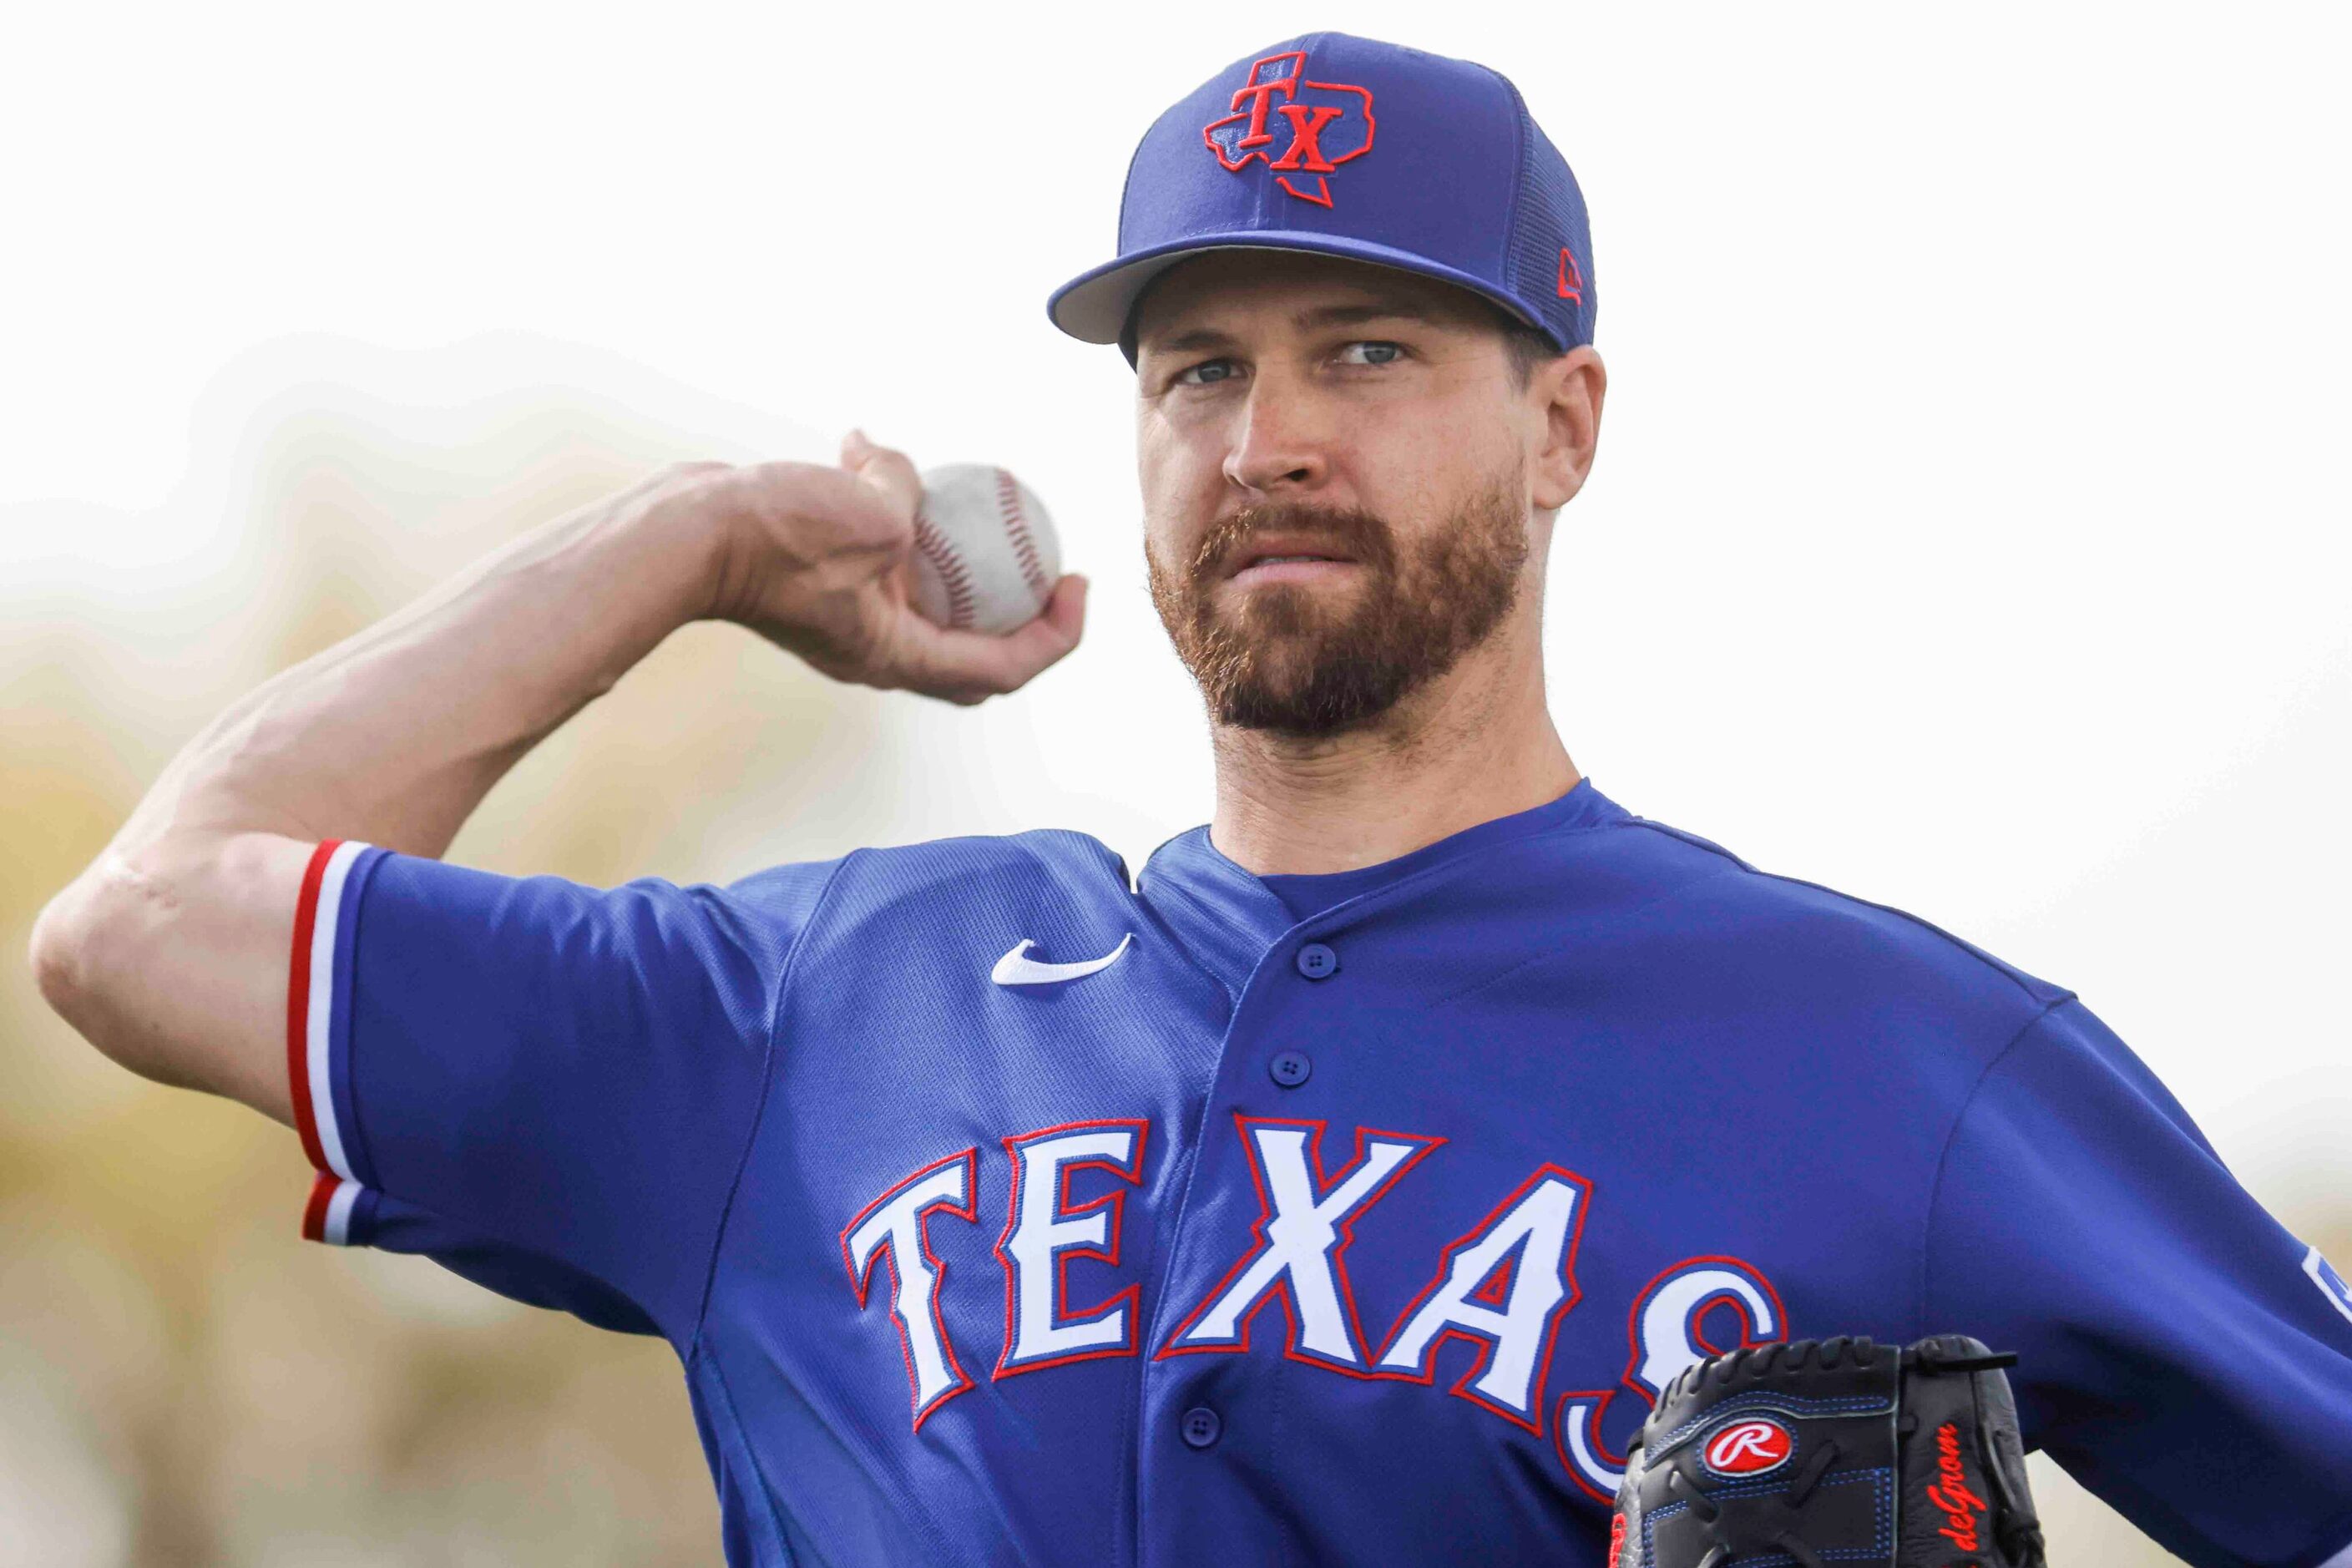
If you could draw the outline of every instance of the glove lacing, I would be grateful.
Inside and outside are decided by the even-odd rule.
[[[1826,1472],[1835,1464],[1840,1451],[1834,1440],[1822,1441],[1793,1475],[1780,1505],[1792,1516],[1800,1510]],[[1669,1492],[1683,1500],[1710,1534],[1722,1511],[1721,1505],[1689,1481],[1680,1468],[1668,1471],[1666,1485]],[[1819,1554],[1785,1525],[1772,1538],[1772,1542],[1795,1559],[1801,1568],[1828,1568]],[[1721,1568],[1734,1557],[1731,1547],[1718,1540],[1714,1542],[1695,1568]]]

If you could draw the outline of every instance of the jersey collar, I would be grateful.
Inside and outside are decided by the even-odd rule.
[[[1206,824],[1172,837],[1152,853],[1137,881],[1137,895],[1173,928],[1180,940],[1236,994],[1265,952],[1297,926],[1318,921],[1341,908],[1465,857],[1487,854],[1535,835],[1625,818],[1630,814],[1600,793],[1588,779],[1582,779],[1567,794],[1534,808],[1488,820],[1385,862],[1338,874],[1260,877],[1235,864],[1213,844]]]

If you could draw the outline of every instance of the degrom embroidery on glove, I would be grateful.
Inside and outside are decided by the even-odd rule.
[[[1948,1521],[1937,1531],[1963,1552],[1979,1552],[1978,1521],[1990,1505],[1969,1489],[1969,1481],[1961,1453],[1958,1428],[1948,1421],[1936,1428],[1937,1468],[1937,1480],[1926,1488],[1926,1501],[1945,1514]]]

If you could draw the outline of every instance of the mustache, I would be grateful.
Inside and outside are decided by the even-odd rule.
[[[1270,503],[1242,508],[1212,526],[1196,547],[1189,565],[1189,576],[1196,583],[1222,576],[1232,561],[1259,535],[1266,533],[1298,534],[1330,542],[1350,557],[1374,569],[1391,570],[1395,563],[1394,532],[1380,516],[1363,509],[1314,509],[1294,504]]]

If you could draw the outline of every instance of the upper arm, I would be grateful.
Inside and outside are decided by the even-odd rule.
[[[779,868],[743,894],[649,879],[604,890],[551,877],[510,878],[372,847],[247,835],[182,857],[167,877],[108,868],[103,892],[63,899],[37,949],[46,988],[100,1048],[149,1076],[236,1097],[295,1127],[319,1176],[303,1226],[310,1238],[429,1253],[496,1289],[618,1326],[690,1331],[727,1194],[755,1122],[776,1000],[793,941],[824,885],[825,866]]]
[[[31,957],[45,999],[93,1045],[120,1064],[153,1079],[234,1098],[290,1126],[293,1117],[287,1054],[289,958],[300,887],[314,846],[266,832],[166,837],[133,855],[111,848],[45,909],[33,934]]]
[[[1927,1330],[1965,1331],[2021,1355],[2014,1376],[2028,1437],[2168,1549],[2193,1563],[2285,1563],[2314,1560],[2352,1540],[2352,1301],[2338,1301],[2309,1262],[2313,1250],[2289,1234],[2234,1180],[2187,1114],[2132,1052],[2077,1002],[2046,1014],[1988,1074],[1953,1136],[1928,1225]]]
[[[384,1214],[438,1215],[471,1238],[477,1279],[489,1271],[508,1292],[579,1309],[583,1281],[614,1300],[683,1343],[696,1321],[728,1197],[758,1121],[775,1010],[794,942],[823,884],[822,867],[769,878],[754,894],[646,879],[606,889],[545,876],[517,879],[348,843],[320,846],[304,877],[293,925],[287,1024],[294,1121],[321,1177],[306,1229],[317,1238],[415,1248],[377,1232]]]

